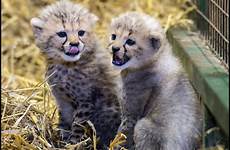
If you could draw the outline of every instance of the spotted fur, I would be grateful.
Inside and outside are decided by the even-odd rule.
[[[120,103],[122,114],[122,122],[119,128],[119,132],[126,134],[128,138],[126,143],[124,146],[129,149],[144,150],[193,150],[199,147],[202,128],[202,116],[201,106],[191,85],[178,59],[173,54],[169,43],[166,38],[165,34],[158,21],[151,17],[145,14],[134,12],[128,12],[112,20],[110,30],[111,36],[109,45],[113,55],[112,60],[115,68],[120,71],[122,88],[122,99]],[[119,49],[114,52],[113,47]],[[130,44],[130,38],[132,42]]]
[[[116,92],[116,85],[114,82],[114,76],[110,69],[108,56],[105,51],[101,48],[96,36],[92,30],[97,20],[96,16],[80,5],[74,4],[68,1],[61,1],[46,7],[37,18],[33,18],[31,22],[33,29],[37,46],[40,48],[47,60],[47,70],[46,75],[48,77],[48,82],[51,88],[59,109],[60,117],[60,126],[63,139],[69,139],[69,142],[75,143],[79,142],[83,135],[83,129],[78,125],[85,121],[90,120],[95,126],[100,143],[99,144],[99,149],[109,145],[109,142],[113,139],[120,124],[120,111],[118,99]],[[71,48],[78,52],[72,56],[66,55],[71,52]],[[78,33],[83,30],[84,34],[83,36]]]

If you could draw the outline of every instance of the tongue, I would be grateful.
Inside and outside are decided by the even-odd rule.
[[[79,52],[79,50],[76,46],[72,46],[71,48],[70,46],[69,52],[71,53],[75,53]]]

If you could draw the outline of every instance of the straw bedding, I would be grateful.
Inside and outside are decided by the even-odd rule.
[[[38,15],[40,9],[49,4],[55,2],[55,0],[5,0],[1,2],[2,4],[2,43],[1,52],[2,56],[1,69],[2,69],[1,80],[2,85],[1,92],[1,149],[21,149],[25,150],[42,149],[72,149],[76,148],[81,149],[79,145],[69,145],[60,141],[59,142],[57,125],[58,121],[58,115],[56,107],[48,85],[44,76],[45,68],[45,62],[44,57],[40,54],[39,50],[35,45],[30,24],[30,19],[33,17]],[[99,16],[100,20],[95,30],[102,41],[106,39],[106,35],[107,27],[112,17],[114,17],[121,13],[129,10],[133,10],[145,12],[160,19],[160,20],[166,31],[173,26],[183,26],[187,27],[193,22],[187,18],[187,13],[193,9],[191,8],[185,8],[185,0],[113,0],[76,0],[73,2],[78,2],[88,8],[94,13]],[[124,141],[125,136],[120,133],[111,145],[111,150],[112,150],[114,145]],[[93,125],[89,124],[93,130]]]

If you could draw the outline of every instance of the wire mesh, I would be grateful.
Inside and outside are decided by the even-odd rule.
[[[212,48],[219,59],[222,60],[223,64],[228,68],[229,68],[229,0],[192,0],[195,5],[197,6],[195,10],[198,15],[197,14],[196,23],[198,28],[201,32],[201,33],[205,38],[208,42],[209,46]]]

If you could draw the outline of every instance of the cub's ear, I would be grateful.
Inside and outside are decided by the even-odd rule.
[[[44,25],[44,21],[38,18],[32,18],[30,22],[32,26],[32,27],[35,37],[39,36],[42,32]]]
[[[150,36],[150,44],[153,49],[154,50],[158,50],[161,46],[161,42],[160,38],[154,36]]]

